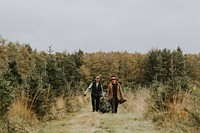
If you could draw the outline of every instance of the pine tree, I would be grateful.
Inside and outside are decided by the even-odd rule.
[[[5,80],[2,73],[1,75],[0,73],[0,118],[2,118],[5,114],[7,112],[8,108],[12,102],[13,100],[13,89],[11,85],[10,87],[10,82]]]
[[[148,55],[145,60],[144,69],[145,72],[144,75],[143,79],[145,84],[149,85],[150,84],[155,80],[158,80],[159,81],[162,75],[161,71],[163,70],[162,67],[162,58],[161,51],[159,50],[151,50],[148,54]]]
[[[17,63],[15,59],[12,59],[14,60],[7,63],[9,64],[7,72],[4,74],[4,78],[8,81],[10,81],[10,85],[14,87],[16,87],[22,84],[23,82],[23,80],[21,74],[18,69]]]

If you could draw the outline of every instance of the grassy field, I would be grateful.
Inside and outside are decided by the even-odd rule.
[[[52,121],[47,123],[46,124],[39,132],[40,133],[72,133],[76,132],[97,133],[117,132],[124,133],[133,133],[131,132],[138,133],[156,133],[159,131],[156,131],[154,125],[149,121],[144,120],[136,113],[131,113],[124,109],[123,105],[119,105],[119,111],[117,114],[107,113],[103,114],[98,112],[91,112],[91,108],[89,104],[77,112],[67,116],[66,118],[59,120]]]
[[[61,97],[57,98],[56,102],[52,107],[52,115],[47,115],[46,119],[39,121],[36,118],[33,112],[28,109],[24,105],[22,101],[18,101],[14,102],[9,112],[9,116],[10,124],[6,123],[0,123],[0,132],[5,133],[10,125],[10,131],[16,132],[39,133],[72,133],[76,132],[87,133],[114,133],[118,132],[123,133],[157,133],[161,132],[170,133],[195,133],[200,131],[199,128],[200,121],[199,116],[199,96],[195,96],[200,93],[190,94],[184,93],[178,97],[181,98],[181,102],[178,102],[169,104],[168,110],[159,111],[151,109],[154,105],[151,100],[150,91],[144,89],[140,89],[135,94],[126,92],[125,96],[127,100],[125,103],[119,105],[118,112],[117,114],[107,113],[103,114],[99,112],[92,112],[91,102],[90,94],[85,97],[81,96],[83,95],[73,96],[68,102]]]

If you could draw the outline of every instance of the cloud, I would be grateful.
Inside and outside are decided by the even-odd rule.
[[[1,35],[9,40],[13,41],[17,40],[24,43],[30,43],[31,46],[40,50],[46,50],[52,43],[55,51],[73,51],[79,49],[81,49],[87,52],[95,52],[100,50],[105,51],[121,51],[125,50],[131,52],[146,52],[153,47],[175,49],[179,46],[187,53],[199,53],[198,49],[200,41],[199,37],[200,31],[200,10],[198,6],[200,1],[194,0],[189,1],[185,0],[170,0],[166,1],[156,0],[127,0],[123,1],[119,0],[59,0],[20,0],[16,1],[6,0],[2,0],[0,4],[3,5],[0,9],[0,13],[1,19],[0,23]]]

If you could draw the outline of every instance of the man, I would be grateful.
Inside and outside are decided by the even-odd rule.
[[[93,112],[96,111],[100,110],[99,109],[100,96],[103,95],[103,89],[102,85],[100,81],[100,76],[96,76],[96,78],[94,82],[92,82],[86,90],[84,94],[84,96],[86,96],[88,91],[91,89],[92,90],[91,94],[92,102],[92,106]]]
[[[119,102],[122,103],[126,101],[123,96],[123,94],[122,89],[120,85],[117,81],[116,75],[115,77],[114,75],[111,77],[111,81],[108,87],[108,97],[110,100],[111,101],[112,113],[117,113],[118,105]]]

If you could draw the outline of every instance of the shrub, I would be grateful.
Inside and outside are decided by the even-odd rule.
[[[0,117],[3,117],[7,111],[9,106],[10,106],[11,103],[13,99],[13,90],[11,86],[10,87],[10,82],[6,81],[3,77],[1,73],[0,76]]]

